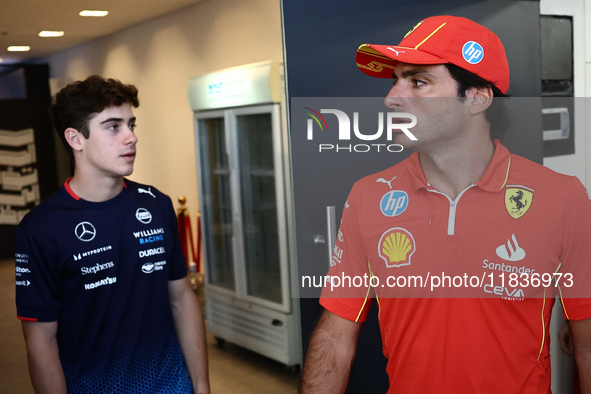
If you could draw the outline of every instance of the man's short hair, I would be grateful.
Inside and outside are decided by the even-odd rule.
[[[80,132],[85,138],[89,138],[90,131],[89,126],[90,120],[97,114],[109,107],[117,107],[125,104],[129,104],[136,108],[139,106],[138,91],[134,85],[126,85],[115,79],[106,79],[98,75],[93,75],[82,81],[78,81],[68,85],[58,92],[54,103],[50,108],[54,126],[69,155],[73,159],[73,150],[66,140],[64,133],[67,128],[73,128]]]
[[[451,63],[444,64],[456,82],[458,97],[462,98],[466,97],[466,91],[471,88],[491,88],[493,93],[493,99],[491,104],[486,113],[486,117],[491,126],[490,132],[491,138],[497,138],[502,140],[510,125],[510,119],[509,112],[505,104],[505,100],[501,99],[494,99],[495,98],[509,97],[509,95],[505,94],[491,82],[471,72]]]

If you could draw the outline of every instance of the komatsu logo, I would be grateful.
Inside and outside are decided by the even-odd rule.
[[[84,284],[85,291],[86,290],[90,290],[99,287],[107,285],[115,284],[118,278],[114,277],[105,277],[107,278],[92,283]]]

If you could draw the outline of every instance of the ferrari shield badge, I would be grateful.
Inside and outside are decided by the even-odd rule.
[[[533,192],[529,190],[521,188],[507,188],[505,191],[505,206],[509,215],[515,219],[519,219],[528,211],[531,206],[533,198]]]

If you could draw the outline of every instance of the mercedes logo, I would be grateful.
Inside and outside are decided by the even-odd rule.
[[[78,224],[75,229],[75,234],[80,241],[87,242],[92,241],[96,235],[96,230],[94,226],[89,222],[85,221]]]

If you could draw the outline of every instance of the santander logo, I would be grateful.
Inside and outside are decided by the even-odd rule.
[[[504,244],[497,247],[496,252],[497,256],[505,260],[514,262],[522,260],[525,258],[526,254],[525,250],[519,246],[518,242],[514,234],[512,234],[511,238]]]

